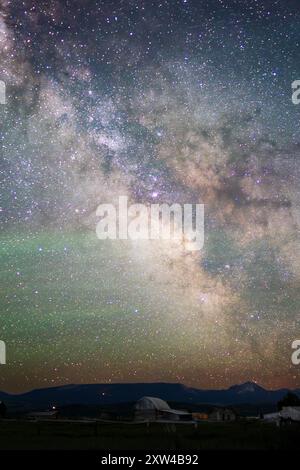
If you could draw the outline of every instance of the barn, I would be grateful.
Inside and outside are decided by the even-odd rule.
[[[211,412],[209,415],[209,419],[210,421],[214,421],[221,422],[219,421],[226,422],[234,421],[237,419],[237,415],[235,411],[231,408],[215,407]]]
[[[147,420],[154,421],[158,420],[179,421],[190,421],[192,418],[191,414],[185,411],[171,409],[167,402],[159,398],[146,396],[138,400],[135,405],[134,410],[135,420]]]
[[[281,411],[272,413],[265,414],[263,418],[265,420],[263,421],[275,422],[278,426],[282,424],[287,423],[300,422],[300,407],[298,406],[289,406],[287,407],[283,407]]]
[[[283,408],[280,413],[282,420],[287,420],[293,422],[300,422],[300,406],[289,406],[287,407],[283,407]]]

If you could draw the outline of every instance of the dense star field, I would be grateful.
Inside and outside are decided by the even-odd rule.
[[[292,104],[292,82],[300,78],[300,7],[298,1],[212,0],[136,0],[102,1],[78,0],[18,1],[0,1],[0,79],[6,83],[6,105],[0,105],[1,169],[1,196],[0,339],[7,343],[7,364],[0,367],[0,389],[17,392],[36,387],[73,383],[167,381],[215,389],[250,380],[268,387],[300,387],[300,368],[291,363],[291,342],[300,337],[300,138],[299,129],[300,107]],[[119,195],[127,195],[131,203],[201,203],[205,205],[205,241],[202,251],[187,251],[182,244],[169,241],[100,241],[96,236],[96,208],[100,203],[117,202]]]

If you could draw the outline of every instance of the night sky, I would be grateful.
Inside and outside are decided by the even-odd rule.
[[[300,134],[299,130],[300,108],[292,103],[292,82],[300,78],[300,6],[298,1],[236,0],[134,0],[104,1],[88,0],[8,1],[0,1],[0,78],[7,86],[7,105],[0,105],[1,177],[0,339],[7,343],[7,364],[0,367],[0,390],[18,392],[34,388],[73,383],[166,381],[206,388],[219,388],[250,380],[269,388],[300,387],[300,368],[291,364],[291,342],[300,337]],[[100,203],[117,202],[119,195],[127,195],[131,202],[154,203],[201,203],[205,205],[205,241],[202,251],[186,251],[183,245],[165,241],[99,241],[96,236],[96,208]]]

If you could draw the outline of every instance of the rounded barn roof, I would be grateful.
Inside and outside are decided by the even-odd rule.
[[[167,402],[159,398],[146,396],[146,397],[141,398],[136,404],[136,408],[141,409],[149,409],[163,410],[167,410],[171,409]]]

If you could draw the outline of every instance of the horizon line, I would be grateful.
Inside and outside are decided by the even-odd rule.
[[[148,381],[128,382],[106,382],[84,383],[66,383],[58,385],[54,385],[42,387],[31,388],[23,391],[17,392],[11,392],[0,389],[0,393],[4,393],[8,395],[16,396],[21,395],[35,391],[51,389],[68,387],[87,386],[103,386],[126,385],[152,385],[156,384],[167,385],[180,385],[190,389],[193,389],[201,391],[217,391],[228,390],[233,387],[240,386],[248,384],[252,384],[263,389],[263,390],[273,392],[281,390],[287,390],[292,391],[300,389],[300,385],[292,388],[284,386],[277,388],[266,388],[262,385],[254,381],[249,380],[247,381],[238,383],[234,383],[226,387],[214,388],[204,388],[195,386],[187,385],[181,382]]]

